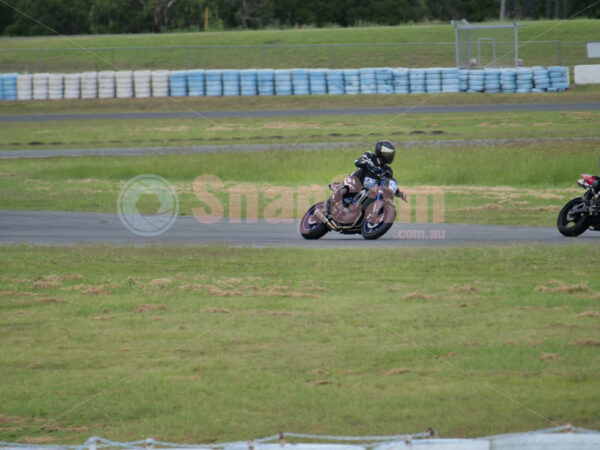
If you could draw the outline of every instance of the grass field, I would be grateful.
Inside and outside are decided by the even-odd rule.
[[[589,428],[600,427],[598,332],[600,286],[593,265],[575,264],[592,256],[585,246],[417,250],[372,250],[357,257],[354,251],[209,248],[205,249],[81,247],[71,248],[1,247],[0,310],[2,368],[0,440],[35,443],[82,442],[93,434],[126,441],[151,436],[156,439],[183,442],[211,442],[254,438],[283,430],[327,434],[364,435],[418,432],[432,426],[444,437],[473,436],[542,428],[567,422]]]
[[[451,66],[455,64],[454,41],[454,27],[449,24],[388,27],[372,27],[344,29],[313,29],[133,35],[84,36],[25,38],[3,38],[0,42],[0,71],[73,71],[111,68],[111,63],[122,69],[149,68],[180,68],[317,67],[409,66],[422,67]],[[526,22],[519,32],[521,44],[519,54],[526,65],[584,64],[586,59],[584,43],[593,39],[598,26],[598,20],[583,20]],[[209,46],[214,48],[191,50],[171,48],[143,50],[139,48],[127,49],[122,47],[175,46],[200,46]],[[332,54],[332,47],[281,47],[285,45],[311,45],[316,44],[356,44],[351,47],[336,47]],[[78,47],[93,48],[92,52],[73,50],[66,51],[54,50],[40,53],[38,49],[61,49]],[[220,48],[216,46],[252,46],[267,45],[273,46],[262,51],[256,48]],[[433,45],[402,45],[409,43],[446,43]],[[507,62],[513,57],[503,50],[498,56],[505,54]],[[398,44],[387,46],[362,46],[369,44]],[[116,47],[114,52],[101,48]],[[510,32],[504,39],[512,38]]]
[[[600,111],[581,111],[565,112],[546,112],[479,113],[349,116],[319,116],[234,119],[148,119],[77,121],[17,122],[0,124],[0,148],[7,149],[129,147],[267,143],[340,142],[361,142],[377,140],[381,135],[395,140],[504,139],[509,137],[530,138],[545,138],[571,136],[582,137],[597,137],[598,131],[593,125],[600,121]]]

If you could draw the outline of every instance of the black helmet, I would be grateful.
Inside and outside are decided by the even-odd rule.
[[[385,164],[390,164],[393,162],[395,154],[395,146],[391,141],[387,140],[379,140],[375,145],[375,153],[378,158]]]

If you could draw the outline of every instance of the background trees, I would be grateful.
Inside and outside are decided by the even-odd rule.
[[[41,35],[54,34],[53,30],[62,34],[163,32],[177,30],[202,30],[204,22],[204,9],[208,6],[211,29],[257,29],[267,27],[320,26],[336,25],[344,27],[366,24],[393,25],[427,20],[446,22],[452,19],[465,18],[472,22],[488,20],[499,20],[501,0],[4,0],[16,9],[0,3],[0,35]],[[518,19],[567,18],[582,11],[582,17],[600,18],[600,3],[588,9],[591,0],[503,0],[506,19]]]

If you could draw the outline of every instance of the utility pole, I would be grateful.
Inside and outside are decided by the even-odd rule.
[[[204,13],[204,30],[205,32],[208,31],[208,6],[205,6]]]

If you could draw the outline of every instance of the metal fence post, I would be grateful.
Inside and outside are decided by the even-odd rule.
[[[111,69],[114,69],[115,68],[114,55],[114,48],[111,48]]]
[[[408,46],[409,52],[409,62],[408,67],[411,68],[412,68],[412,45],[409,44]]]
[[[265,61],[264,60],[265,55],[264,52],[264,46],[261,47],[260,57],[261,61],[260,64],[261,68],[264,68]]]
[[[187,47],[186,48],[186,66],[185,64],[186,70],[190,70],[190,50],[189,46]]]

